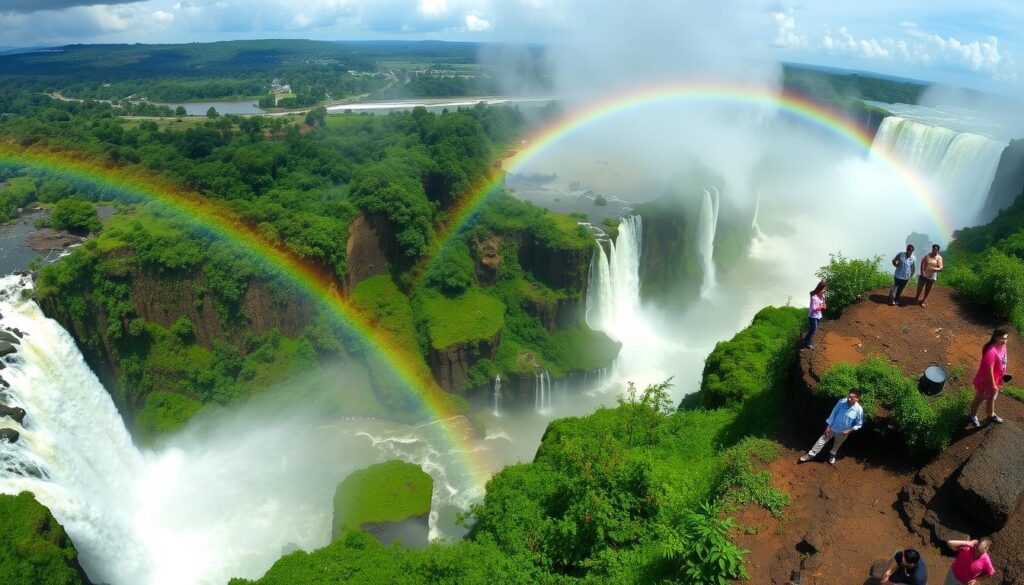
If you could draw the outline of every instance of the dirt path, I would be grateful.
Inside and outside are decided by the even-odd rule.
[[[756,527],[757,533],[741,535],[739,544],[748,550],[749,583],[760,585],[788,583],[792,570],[802,570],[801,585],[867,585],[871,564],[910,546],[921,552],[929,568],[930,582],[941,583],[952,557],[942,556],[942,552],[927,538],[907,529],[896,507],[899,491],[913,478],[924,462],[909,462],[900,450],[891,450],[856,436],[845,444],[835,468],[820,460],[797,466],[796,459],[810,447],[820,430],[793,416],[776,439],[785,447],[782,455],[768,465],[776,485],[790,493],[792,501],[780,522],[761,509],[745,509],[735,517],[742,526]],[[913,305],[894,307],[885,304],[882,290],[874,291],[868,300],[848,308],[840,320],[823,322],[813,351],[802,352],[801,361],[807,379],[817,377],[836,361],[859,362],[874,354],[887,356],[907,374],[917,377],[931,360],[944,365],[950,372],[961,370],[952,386],[968,384],[977,366],[980,349],[995,326],[1004,325],[967,310],[944,288],[935,288],[926,309]],[[1011,424],[1024,424],[1024,404],[1003,396],[996,409]],[[1009,344],[1009,371],[1024,374],[1024,344],[1015,332]],[[966,428],[951,449],[970,448],[979,440]]]

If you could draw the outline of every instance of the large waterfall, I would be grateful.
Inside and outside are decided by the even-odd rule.
[[[603,331],[612,338],[619,339],[626,328],[635,324],[640,308],[640,283],[639,274],[642,228],[642,221],[640,215],[632,215],[621,220],[616,241],[606,241],[609,250],[606,254],[603,244],[598,246],[590,268],[586,306],[586,321],[591,328]]]
[[[114,585],[223,585],[232,577],[258,578],[287,548],[311,549],[327,544],[330,535],[331,501],[337,483],[353,470],[385,459],[415,461],[434,477],[434,505],[464,507],[480,495],[473,480],[452,463],[461,454],[438,448],[438,436],[449,433],[438,420],[415,426],[369,420],[323,420],[312,405],[292,404],[286,412],[254,403],[198,421],[157,450],[136,449],[109,395],[84,360],[70,335],[22,293],[31,285],[27,277],[0,277],[0,328],[26,332],[15,353],[7,356],[0,374],[10,388],[0,387],[0,402],[27,410],[24,426],[4,417],[0,425],[20,431],[21,439],[13,444],[0,441],[0,494],[32,492],[65,528],[77,549],[81,563],[93,582]]]
[[[700,293],[703,298],[708,298],[716,285],[715,263],[713,258],[714,248],[714,242],[718,221],[720,198],[719,190],[712,186],[703,190],[703,197],[700,209],[697,230],[697,247],[701,260],[703,278],[700,289]]]
[[[922,123],[896,116],[889,116],[884,119],[877,132],[872,149],[884,148],[933,181],[942,194],[946,208],[955,211],[959,226],[971,225],[978,220],[1006,143],[969,132],[959,132],[942,127]]]

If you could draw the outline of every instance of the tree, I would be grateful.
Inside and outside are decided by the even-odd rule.
[[[305,123],[310,126],[320,125],[321,127],[325,126],[327,111],[324,106],[318,106],[318,107],[311,109],[307,114],[305,118]]]
[[[215,108],[215,107],[211,106],[207,111],[206,116],[211,119],[219,117],[219,114]]]
[[[184,116],[188,115],[186,109],[182,106],[180,105],[176,107],[175,112],[174,112],[176,116]],[[210,109],[215,111],[213,108]]]
[[[96,232],[101,228],[102,224],[94,207],[90,202],[79,199],[64,199],[56,203],[50,216],[51,226],[55,229],[66,230],[70,232],[85,233]]]

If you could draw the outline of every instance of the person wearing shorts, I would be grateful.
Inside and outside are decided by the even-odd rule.
[[[938,274],[943,268],[943,257],[939,254],[940,246],[934,243],[931,248],[931,252],[922,258],[915,297],[915,301],[919,301],[921,307],[926,307],[926,301],[937,278]]]
[[[970,408],[970,422],[975,427],[980,427],[981,423],[977,415],[978,410],[983,401],[987,404],[988,420],[995,423],[1001,423],[1005,421],[995,413],[994,404],[1004,379],[1007,367],[1007,348],[1008,336],[1007,331],[1000,329],[995,329],[988,343],[983,346],[982,357],[978,370],[973,380],[975,396]]]

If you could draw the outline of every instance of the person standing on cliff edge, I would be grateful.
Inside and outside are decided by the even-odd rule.
[[[836,456],[839,449],[852,432],[859,430],[863,424],[863,409],[859,402],[860,390],[854,389],[849,392],[848,396],[839,400],[826,420],[827,425],[825,431],[807,453],[799,458],[798,463],[803,463],[811,460],[822,450],[829,440],[834,440],[828,463],[835,466]]]
[[[940,246],[934,243],[931,248],[931,252],[922,258],[919,277],[918,276],[917,291],[915,297],[915,301],[919,301],[921,307],[926,307],[926,301],[935,282],[939,273],[943,268],[943,257],[939,254]],[[923,290],[923,299],[921,297]]]
[[[907,244],[906,250],[897,254],[892,260],[892,264],[895,268],[894,275],[894,283],[889,296],[889,304],[895,306],[898,302],[904,289],[909,281],[915,274],[917,261],[914,254],[915,247],[911,244]]]
[[[805,337],[799,347],[813,349],[813,338],[818,328],[819,323],[822,318],[822,311],[827,308],[824,298],[827,289],[826,282],[823,280],[819,282],[814,290],[810,292],[810,296],[808,318],[808,329]]]

